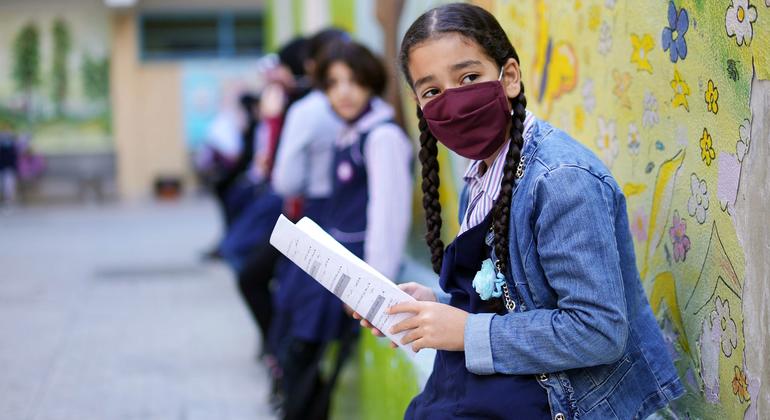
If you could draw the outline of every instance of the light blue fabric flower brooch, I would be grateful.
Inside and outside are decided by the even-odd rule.
[[[488,300],[491,298],[499,298],[502,294],[502,285],[504,284],[505,280],[503,273],[496,273],[494,265],[491,259],[487,259],[482,262],[481,268],[476,274],[472,283],[475,290],[480,296],[482,300]]]

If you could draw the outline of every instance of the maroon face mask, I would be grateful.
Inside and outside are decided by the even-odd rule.
[[[459,155],[474,160],[481,160],[490,156],[501,147],[507,138],[506,129],[510,121],[509,101],[500,81],[487,81],[447,90],[424,106],[423,114],[432,133],[445,146]]]

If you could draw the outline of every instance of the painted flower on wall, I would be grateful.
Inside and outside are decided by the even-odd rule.
[[[613,72],[613,77],[615,84],[613,89],[613,93],[619,101],[620,105],[628,109],[631,109],[631,103],[630,99],[628,95],[628,90],[630,86],[631,82],[631,75],[627,72],[621,72],[616,69]]]
[[[693,217],[701,224],[705,223],[708,207],[709,209],[709,196],[706,181],[699,178],[695,173],[691,173],[691,194],[688,200],[688,214]]]
[[[668,26],[663,28],[662,35],[662,46],[664,51],[669,51],[670,58],[671,62],[675,63],[679,60],[684,60],[687,55],[687,45],[685,36],[689,28],[689,15],[686,9],[683,8],[677,11],[676,7],[673,1],[669,1],[668,10]]]
[[[612,41],[613,43],[612,34],[612,29],[608,22],[604,21],[601,23],[600,32],[598,46],[598,52],[603,55],[608,55],[612,48]]]
[[[738,396],[740,402],[742,403],[750,401],[750,395],[748,389],[748,383],[746,375],[744,371],[737,366],[734,366],[734,376],[732,382],[732,386],[733,394]]]
[[[733,155],[732,153],[720,152],[717,157],[716,161],[717,165],[717,190],[716,195],[721,209],[731,215],[735,214],[735,210],[734,206],[737,200],[741,174],[742,170],[742,164],[738,160],[737,156]]]
[[[713,81],[709,78],[707,88],[705,92],[705,103],[706,101],[708,111],[714,114],[718,114],[718,102],[719,94],[718,90]]]
[[[704,317],[702,324],[701,333],[698,340],[700,352],[700,367],[699,371],[703,385],[703,393],[706,400],[711,403],[719,403],[720,385],[719,371],[720,357],[720,353],[722,329],[718,322],[714,322],[713,311],[711,316]]]
[[[648,238],[647,233],[649,222],[649,215],[645,212],[643,207],[637,208],[632,217],[630,229],[633,237],[640,243],[646,242]]]
[[[715,151],[713,147],[713,141],[711,136],[708,132],[706,128],[704,128],[702,136],[700,140],[701,158],[704,163],[709,167],[716,156]]]
[[[583,131],[584,126],[585,122],[585,111],[583,107],[577,105],[574,109],[574,124],[576,131]]]
[[[583,104],[584,108],[588,113],[592,113],[595,108],[596,104],[596,99],[594,93],[594,83],[592,79],[588,78],[584,82],[582,90]]]
[[[688,252],[691,246],[691,242],[689,238],[686,234],[686,221],[680,217],[678,211],[675,210],[673,218],[672,226],[669,230],[670,239],[672,241],[674,260],[678,262],[681,261],[685,261],[687,252]]]
[[[646,128],[651,128],[659,122],[658,111],[658,103],[656,98],[652,92],[648,90],[645,92],[644,99],[644,110],[642,120],[642,126]]]
[[[592,31],[596,32],[601,24],[601,10],[600,6],[596,5],[592,5],[589,9],[588,28]]]
[[[713,325],[718,325],[721,329],[721,345],[722,353],[727,357],[731,357],[733,351],[737,348],[738,340],[737,326],[734,320],[731,316],[730,311],[729,301],[726,299],[723,300],[719,295],[715,299],[715,310],[711,312],[710,319]]]
[[[654,48],[654,40],[648,33],[641,36],[635,34],[631,34],[632,52],[631,63],[636,64],[637,71],[646,71],[651,74],[653,73],[653,69],[649,59],[649,54]]]
[[[739,130],[739,139],[736,145],[736,155],[739,162],[742,162],[745,156],[748,152],[749,147],[750,143],[750,137],[751,123],[749,119],[744,119],[744,122],[740,125]]]
[[[691,95],[690,94],[690,89],[688,84],[682,79],[678,69],[674,68],[674,77],[670,84],[671,87],[674,91],[674,96],[672,100],[672,106],[675,108],[681,106],[685,108],[689,113],[689,106],[687,96]]]
[[[629,153],[634,156],[639,154],[639,150],[641,144],[639,131],[637,126],[634,122],[629,124],[628,141],[628,145]]]
[[[734,37],[738,46],[751,44],[753,36],[753,24],[757,19],[757,9],[746,0],[731,0],[731,5],[727,8],[725,22],[726,32],[729,37]]]
[[[606,120],[602,117],[598,118],[599,133],[596,139],[596,144],[602,159],[607,166],[607,167],[611,168],[614,161],[618,154],[618,142],[616,134],[616,124],[615,120]]]

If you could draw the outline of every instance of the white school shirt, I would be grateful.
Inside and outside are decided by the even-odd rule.
[[[334,113],[326,96],[320,90],[313,90],[289,108],[282,131],[271,178],[273,189],[283,197],[301,195],[310,198],[327,198],[332,190],[332,166],[334,158],[334,144],[343,126],[342,120]]]
[[[491,210],[500,192],[505,158],[510,145],[510,140],[508,140],[489,168],[482,174],[478,173],[483,160],[475,160],[470,163],[464,175],[464,179],[468,187],[468,205],[462,221],[458,236],[468,230],[481,223]],[[526,110],[523,138],[525,144],[531,136],[531,131],[534,115]]]

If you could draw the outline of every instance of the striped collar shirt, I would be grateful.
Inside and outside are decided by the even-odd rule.
[[[462,221],[458,235],[463,233],[482,222],[492,208],[500,192],[505,158],[510,145],[510,139],[505,144],[489,168],[485,172],[483,168],[486,164],[481,160],[472,161],[464,174],[464,179],[468,187],[469,203]],[[534,115],[527,110],[524,126],[524,133],[523,137],[525,145],[531,135],[531,128],[534,121]]]

